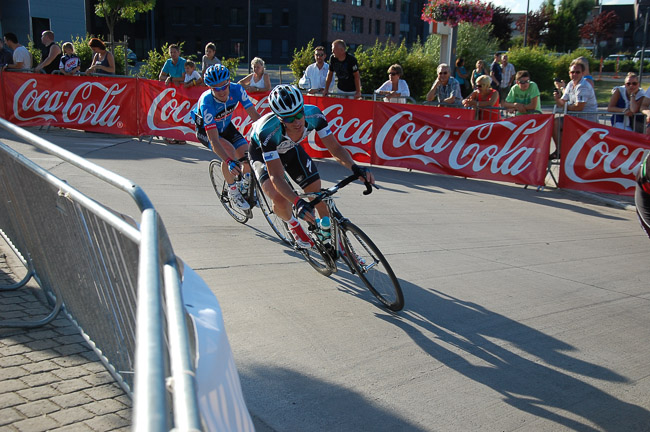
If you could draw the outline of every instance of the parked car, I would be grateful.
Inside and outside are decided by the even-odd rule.
[[[614,55],[610,55],[604,60],[609,61],[614,61],[618,60],[619,62],[629,60],[629,56],[624,54],[612,54]],[[640,56],[640,51],[639,54]]]
[[[639,62],[641,56],[642,50],[638,50],[635,54],[633,60],[635,62]],[[650,50],[645,50],[644,55],[644,61],[646,60],[650,60]]]

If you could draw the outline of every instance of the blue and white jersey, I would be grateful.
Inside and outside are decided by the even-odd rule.
[[[220,134],[231,122],[232,113],[240,102],[245,110],[254,105],[241,85],[231,82],[229,96],[226,102],[218,101],[213,95],[210,89],[206,90],[200,97],[195,108],[191,112],[192,119],[196,121],[197,113],[203,118],[203,126],[207,131],[216,127]]]
[[[323,138],[332,134],[325,116],[318,107],[311,105],[304,105],[305,119],[305,126],[303,135],[296,143],[288,137],[282,123],[276,115],[272,113],[268,113],[253,124],[250,137],[251,143],[251,151],[261,151],[265,162],[276,159],[296,146],[305,139],[310,132],[314,130],[318,133],[319,137]]]

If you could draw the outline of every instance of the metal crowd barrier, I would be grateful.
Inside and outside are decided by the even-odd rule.
[[[179,265],[161,220],[149,199],[140,187],[125,179],[0,118],[0,127],[45,152],[49,153],[128,194],[141,211],[140,227],[128,217],[118,214],[87,196],[0,141],[0,232],[28,268],[28,274],[23,281],[2,289],[16,289],[25,284],[32,275],[54,305],[52,311],[46,318],[34,322],[2,321],[0,327],[31,327],[45,324],[53,319],[61,307],[72,321],[125,392],[134,398],[133,430],[142,431],[171,430],[170,424],[180,430],[201,430],[188,332],[181,295],[181,277]],[[167,398],[166,379],[172,377],[171,398]]]

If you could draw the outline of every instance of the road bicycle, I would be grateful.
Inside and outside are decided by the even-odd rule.
[[[319,192],[299,194],[302,198],[310,199],[312,206],[323,201],[327,206],[330,213],[331,226],[329,239],[324,238],[319,227],[315,224],[308,224],[308,233],[315,246],[309,250],[296,248],[293,238],[289,238],[296,249],[302,252],[305,257],[316,270],[325,275],[330,275],[338,270],[336,263],[338,259],[342,259],[350,269],[351,273],[359,276],[365,285],[378,300],[389,309],[393,311],[400,311],[404,306],[404,299],[400,284],[387,260],[371,239],[356,225],[347,218],[338,210],[333,197],[339,190],[357,179],[357,175],[351,175],[328,189],[323,189]],[[372,185],[365,181],[366,188],[364,196],[372,192]]]
[[[282,219],[273,212],[272,202],[262,191],[261,185],[254,174],[251,169],[251,178],[248,190],[243,190],[243,184],[241,175],[236,176],[235,180],[242,195],[249,205],[250,209],[245,210],[238,207],[230,198],[228,192],[228,185],[221,170],[222,160],[215,159],[210,162],[209,169],[209,173],[211,181],[219,201],[223,206],[229,215],[236,221],[244,225],[248,220],[253,218],[253,207],[259,207],[263,213],[266,220],[274,232],[282,242],[288,245],[293,245],[293,240],[286,224]],[[239,160],[240,163],[248,163],[247,157],[244,157]]]

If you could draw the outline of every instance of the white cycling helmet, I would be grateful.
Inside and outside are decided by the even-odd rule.
[[[285,84],[281,84],[274,88],[269,95],[268,100],[271,110],[277,115],[281,117],[285,117],[294,115],[303,109],[304,103],[303,96],[299,89],[293,86]]]

